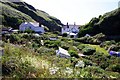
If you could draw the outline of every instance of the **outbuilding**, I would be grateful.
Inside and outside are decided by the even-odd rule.
[[[56,56],[58,56],[64,58],[70,58],[70,55],[67,50],[66,50],[62,48],[60,46],[58,50],[56,50]]]

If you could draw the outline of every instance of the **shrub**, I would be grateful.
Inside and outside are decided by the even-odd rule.
[[[79,57],[76,51],[72,50],[70,50],[69,53],[71,56],[72,57],[74,57],[79,58]]]
[[[30,33],[34,33],[36,32],[32,30],[28,28],[29,29],[27,29],[23,32]]]
[[[69,36],[72,38],[74,38],[74,35]]]
[[[20,37],[19,36],[15,34],[11,34],[10,37],[10,41],[11,43],[18,42],[19,39],[20,41]]]
[[[62,37],[63,35],[63,37],[67,37],[67,33],[63,33]]]
[[[22,38],[28,39],[29,38],[29,34],[23,34]]]
[[[98,40],[96,41],[101,41],[99,42],[104,41],[105,41],[106,37],[103,33],[98,33],[100,34],[96,34],[96,35],[92,37]]]
[[[106,61],[106,62],[100,64],[100,67],[105,70],[110,64]]]
[[[78,42],[75,42],[74,40],[73,45],[73,46],[77,46],[81,43]]]
[[[85,59],[83,59],[84,63],[85,63],[85,67],[90,66],[94,65],[93,64],[92,61]]]
[[[44,47],[41,47],[37,49],[37,52],[40,54],[49,54],[49,55],[51,54],[49,53],[54,54],[54,49],[52,49]]]
[[[120,74],[120,64],[113,64],[115,65],[111,65],[106,69],[109,70],[116,72],[119,72]]]
[[[58,48],[59,45],[60,47],[60,41],[54,41],[46,40],[44,44],[46,47],[53,48]]]
[[[85,45],[80,44],[80,45],[76,47],[80,50],[81,50],[86,47],[85,46]]]
[[[69,46],[61,46],[63,49],[68,50],[69,48]]]
[[[36,49],[39,47],[39,44],[38,44],[34,42],[33,41],[32,46],[35,50]]]
[[[54,34],[60,35],[60,32],[59,31],[55,31]]]
[[[101,77],[105,76],[104,72],[106,72],[104,70],[98,67],[94,66],[89,66],[91,67],[85,67],[83,70],[82,74],[85,78],[88,77],[86,78],[91,77],[89,78],[93,77],[91,78],[95,77],[98,78],[99,77],[103,78]],[[89,72],[87,74],[83,74],[86,72]]]
[[[86,47],[85,47],[82,51],[84,55],[91,55],[96,51],[95,48],[93,48],[89,46],[88,46]]]

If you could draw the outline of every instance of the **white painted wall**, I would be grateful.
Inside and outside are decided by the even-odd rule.
[[[68,29],[66,24],[65,26],[63,26],[61,31],[63,31],[60,33],[64,34],[62,33],[67,33],[68,32],[70,33],[77,32],[78,34],[79,30],[79,26],[77,25],[69,25],[69,27]]]
[[[40,32],[44,33],[45,31],[44,32],[44,27],[39,27],[39,23],[29,22],[24,22],[26,23],[22,23],[19,27],[19,30],[22,31],[24,31],[29,28],[30,29],[36,32]]]

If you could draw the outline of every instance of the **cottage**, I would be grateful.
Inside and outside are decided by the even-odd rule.
[[[67,33],[69,37],[70,36],[74,36],[74,38],[76,38],[79,31],[79,29],[80,25],[76,25],[74,22],[74,25],[69,25],[67,22],[67,25],[64,25],[61,31],[63,31],[60,33],[64,34],[62,33]]]
[[[56,50],[56,56],[59,56],[65,58],[70,58],[70,55],[67,50],[63,49],[64,48],[59,47],[59,50]]]
[[[44,33],[45,31],[44,32],[44,27],[40,27],[42,26],[38,23],[36,22],[26,22],[22,23],[19,27],[19,30],[22,31],[24,31],[28,29],[35,31],[37,33]]]

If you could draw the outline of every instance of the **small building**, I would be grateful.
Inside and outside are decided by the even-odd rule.
[[[56,50],[56,56],[59,56],[63,58],[70,58],[70,55],[67,50],[66,50],[62,48],[60,46],[58,50]]]
[[[35,31],[37,33],[44,33],[45,31],[44,32],[44,27],[40,27],[42,26],[38,23],[36,22],[26,22],[22,23],[19,27],[19,30],[22,31],[24,31],[28,29]]]
[[[92,37],[88,34],[86,34],[85,37]]]
[[[76,25],[74,22],[74,25],[66,23],[68,24],[63,26],[61,32],[62,30],[61,34],[66,33],[69,35],[67,36],[74,36],[74,38],[76,38],[79,31],[79,29],[80,25]]]
[[[120,52],[112,51],[111,51],[108,53],[112,56],[115,56],[120,57]]]
[[[54,41],[58,39],[57,37],[50,37],[49,40]]]
[[[9,32],[11,28],[8,28],[4,27],[3,29],[2,27],[2,31],[1,34],[5,34],[9,33]]]

